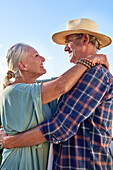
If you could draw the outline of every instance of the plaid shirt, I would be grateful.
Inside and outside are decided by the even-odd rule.
[[[56,170],[75,170],[73,169],[82,170],[112,170],[112,159],[109,153],[109,148],[111,140],[111,130],[113,111],[113,79],[112,75],[108,71],[108,70],[103,67],[99,65],[97,65],[86,72],[84,74],[75,86],[67,93],[62,96],[59,101],[56,113],[55,113],[53,118],[45,122],[40,125],[40,129],[44,135],[47,141],[54,143],[54,158],[53,169]]]

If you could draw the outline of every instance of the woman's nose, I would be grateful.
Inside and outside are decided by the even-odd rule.
[[[45,60],[45,58],[41,56],[40,56],[42,61],[44,62]]]

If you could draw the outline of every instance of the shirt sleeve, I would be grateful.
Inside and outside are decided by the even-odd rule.
[[[79,127],[81,123],[82,122],[90,116],[94,112],[96,108],[100,103],[107,90],[109,87],[109,83],[108,83],[106,74],[104,74],[102,70],[102,66],[96,66],[86,72],[78,82],[68,93],[63,95],[60,100],[55,114],[53,118],[48,121],[43,122],[40,126],[40,130],[41,130],[45,137],[49,142],[58,143],[63,142],[67,140],[73,136],[77,132]]]

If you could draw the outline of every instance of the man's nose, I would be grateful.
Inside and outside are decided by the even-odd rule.
[[[69,51],[70,49],[69,45],[67,44],[66,43],[64,50],[65,51]]]

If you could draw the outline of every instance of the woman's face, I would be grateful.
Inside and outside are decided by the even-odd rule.
[[[34,74],[32,75],[37,77],[37,78],[42,75],[46,73],[46,69],[44,68],[43,63],[45,60],[45,58],[39,55],[39,54],[35,49],[31,47],[27,47],[27,53],[24,59],[23,60],[24,63],[26,68],[29,73],[30,74]]]

